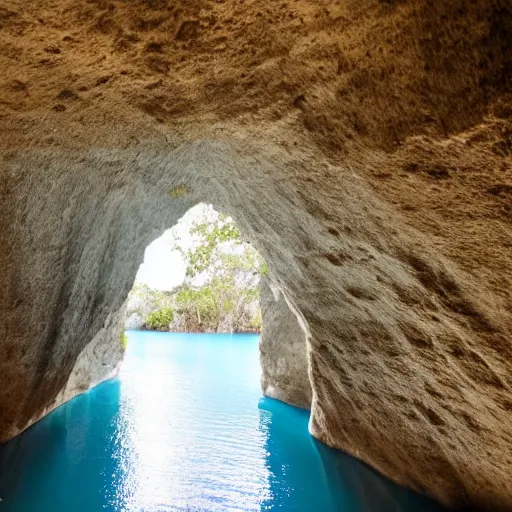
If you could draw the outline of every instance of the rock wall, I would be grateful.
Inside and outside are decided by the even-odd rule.
[[[0,440],[8,439],[50,408],[67,384],[78,359],[124,302],[147,244],[199,201],[209,202],[230,215],[268,263],[277,284],[308,330],[309,373],[312,391],[310,430],[316,437],[359,458],[391,478],[451,505],[471,504],[492,510],[506,510],[512,505],[512,332],[511,192],[512,188],[512,6],[501,0],[382,1],[378,0],[269,3],[150,0],[92,0],[88,2],[35,0],[28,9],[23,1],[0,2],[0,149]]]
[[[306,335],[297,318],[288,305],[283,295],[276,286],[272,284],[268,278],[262,278],[260,285],[260,300],[262,315],[262,329],[260,337],[260,359],[262,370],[261,384],[264,395],[308,410],[311,406],[312,392],[308,372],[309,367],[306,340]]]
[[[116,375],[123,358],[124,352],[123,342],[121,337],[124,332],[124,321],[125,317],[123,307],[121,310],[108,316],[103,326],[79,355],[77,359],[66,384],[55,400],[55,405],[57,406],[67,401],[75,396],[88,390],[99,383]]]
[[[78,356],[66,382],[55,398],[42,410],[38,410],[36,415],[30,418],[26,424],[17,426],[12,431],[7,433],[8,438],[14,436],[56,408],[78,395],[87,391],[103,381],[116,376],[124,354],[124,350],[121,339],[124,329],[124,321],[125,317],[123,308],[117,312],[109,314],[103,326],[86,346]]]

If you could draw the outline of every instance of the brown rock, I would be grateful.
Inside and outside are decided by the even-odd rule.
[[[511,204],[512,6],[504,0],[361,1],[273,3],[192,1],[182,4],[148,0],[87,2],[35,0],[29,9],[20,1],[0,2],[0,63],[4,78],[0,94],[0,269],[0,439],[7,440],[44,413],[62,394],[80,357],[99,333],[111,329],[113,343],[119,340],[113,321],[124,302],[146,245],[195,203],[205,200],[231,215],[265,258],[285,298],[299,314],[307,332],[312,396],[311,432],[320,439],[363,460],[396,481],[432,495],[444,503],[505,510],[512,506],[512,279]],[[43,52],[41,41],[61,41],[63,34],[73,34],[60,54]],[[62,91],[80,91],[79,101],[57,100]],[[22,76],[30,94],[21,94],[11,84]],[[113,77],[101,87],[90,87],[100,75]],[[182,186],[188,194],[175,198],[167,192]],[[146,52],[153,41],[161,43],[162,53]]]

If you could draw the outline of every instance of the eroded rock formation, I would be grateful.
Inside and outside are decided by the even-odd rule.
[[[267,261],[277,284],[307,329],[312,399],[311,431],[316,437],[361,459],[398,482],[427,493],[450,506],[468,503],[497,511],[512,506],[512,438],[512,193],[512,7],[507,0],[490,0],[261,2],[141,0],[33,0],[0,1],[0,198],[0,439],[8,439],[50,408],[67,384],[79,357],[122,307],[146,245],[194,204],[204,200],[231,215]]]
[[[308,371],[309,366],[306,342],[306,335],[295,314],[287,304],[285,298],[278,288],[267,278],[263,278],[260,283],[260,301],[262,316],[262,329],[260,337],[260,359],[262,370],[261,384],[263,392],[266,396],[277,399],[295,406],[307,409],[311,408],[312,391]]]

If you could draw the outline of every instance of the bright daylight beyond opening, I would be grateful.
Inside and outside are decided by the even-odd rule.
[[[211,205],[199,204],[188,211],[173,228],[168,230],[148,247],[128,299],[126,314],[126,328],[181,332],[234,333],[261,332],[261,312],[259,302],[259,291],[260,277],[267,274],[267,265],[254,248],[244,240],[231,218],[215,211]]]

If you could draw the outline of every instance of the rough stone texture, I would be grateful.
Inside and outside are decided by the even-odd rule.
[[[125,299],[146,245],[195,203],[205,201],[233,216],[244,234],[267,260],[273,277],[306,326],[313,397],[310,429],[317,438],[357,456],[396,481],[425,492],[450,505],[472,504],[495,511],[512,506],[512,227],[512,6],[506,0],[366,0],[273,2],[132,0],[36,0],[29,2],[0,0],[0,204],[0,438],[5,440],[44,412],[66,385],[77,359]]]
[[[123,307],[119,311],[108,315],[103,326],[86,346],[79,355],[64,386],[52,402],[42,412],[38,411],[37,415],[31,418],[21,429],[27,428],[40,418],[74,397],[85,392],[106,379],[114,377],[117,373],[123,357],[124,351],[121,341],[125,316]],[[20,428],[16,428],[10,435],[16,435]]]
[[[296,316],[287,304],[283,294],[279,290],[268,278],[263,278],[260,283],[260,301],[262,316],[262,329],[260,337],[260,359],[262,370],[261,384],[264,395],[302,408],[309,409],[311,405],[312,393],[308,372],[308,358],[305,333]]]
[[[66,385],[57,398],[56,402],[60,404],[79,394],[84,392],[100,382],[115,375],[124,353],[121,337],[125,317],[123,307],[121,310],[108,316],[103,327],[79,355]],[[113,338],[114,333],[119,333],[118,339]]]

